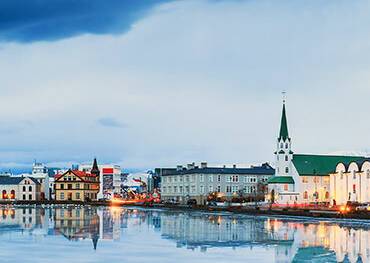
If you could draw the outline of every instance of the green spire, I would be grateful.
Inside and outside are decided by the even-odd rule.
[[[283,106],[281,121],[280,130],[279,138],[278,138],[279,140],[283,139],[285,141],[287,139],[289,139],[288,128],[287,124],[286,111],[285,107],[285,103],[284,101]]]

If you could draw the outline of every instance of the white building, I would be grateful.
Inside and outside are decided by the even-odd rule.
[[[203,204],[210,193],[217,193],[217,197],[225,197],[230,200],[233,197],[237,197],[241,194],[254,196],[259,193],[258,184],[262,185],[266,184],[268,179],[276,172],[268,163],[257,166],[251,166],[250,168],[224,167],[208,167],[206,163],[202,163],[200,168],[193,163],[187,165],[187,167],[178,166],[177,169],[166,169],[169,171],[161,176],[161,198],[164,200],[175,200],[184,203],[190,199],[195,199],[198,204]]]
[[[335,195],[331,192],[331,188],[334,192],[334,180],[331,184],[331,179],[335,178],[335,171],[341,171],[346,172],[355,170],[359,171],[360,167],[353,164],[350,170],[341,166],[336,167],[340,163],[347,164],[364,160],[364,157],[358,156],[315,155],[311,154],[294,154],[292,150],[292,139],[289,137],[285,105],[284,101],[279,136],[277,140],[277,149],[275,153],[276,159],[276,171],[275,176],[268,181],[268,188],[269,190],[268,199],[274,201],[274,203],[284,205],[321,203],[326,204],[333,203],[335,197],[341,195],[340,199],[335,201],[338,204],[345,203],[345,199],[338,188]],[[368,189],[369,185],[369,181],[362,181],[362,189]],[[344,195],[348,196],[348,187],[343,189],[347,189]]]
[[[336,201],[337,204],[342,204],[348,201],[364,203],[366,202],[370,202],[370,159],[365,159],[365,158],[354,162],[346,163],[342,162],[337,164],[336,169],[334,173],[330,174],[330,194],[332,199]]]
[[[12,177],[0,176],[0,201],[15,201],[19,200],[26,201],[36,201],[41,199],[41,186],[39,182],[35,178],[29,177]]]

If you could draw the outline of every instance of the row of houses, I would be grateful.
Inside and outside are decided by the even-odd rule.
[[[33,167],[32,174],[11,175],[7,175],[0,176],[0,201],[16,201],[14,200],[25,201],[53,200],[62,201],[91,201],[103,198],[111,198],[116,193],[120,191],[120,182],[121,170],[119,166],[113,165],[103,165],[99,166],[95,158],[93,164],[89,165],[74,166],[70,169],[64,171],[60,169],[50,172],[52,170],[39,163],[35,163]]]

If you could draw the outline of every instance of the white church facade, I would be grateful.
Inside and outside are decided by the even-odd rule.
[[[360,156],[312,155],[314,154],[294,154],[292,150],[292,140],[289,136],[286,113],[285,103],[284,101],[282,113],[279,136],[277,142],[277,149],[275,153],[276,163],[275,176],[269,179],[268,184],[268,194],[267,199],[278,205],[297,205],[320,204],[326,205],[331,204],[344,204],[348,201],[366,202],[370,202],[369,190],[370,182],[370,159]]]

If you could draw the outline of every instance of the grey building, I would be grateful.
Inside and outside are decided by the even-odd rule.
[[[234,165],[232,168],[222,167],[208,167],[206,162],[198,166],[193,163],[185,167],[179,166],[175,169],[168,169],[161,176],[161,196],[162,200],[175,200],[181,203],[185,203],[190,199],[196,199],[198,204],[204,204],[208,195],[216,192],[218,196],[226,197],[226,199],[230,199],[241,194],[248,196],[256,195],[259,190],[258,186],[266,184],[268,179],[275,174],[275,170],[267,162],[259,166],[252,166],[248,168],[238,168]]]

